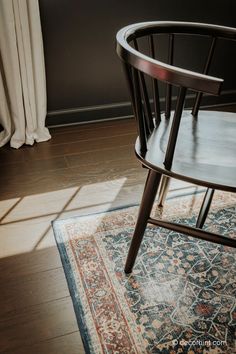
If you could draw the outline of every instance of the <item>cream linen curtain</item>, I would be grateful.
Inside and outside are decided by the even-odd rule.
[[[32,145],[35,141],[40,142],[50,139],[50,135],[48,130],[45,126],[46,108],[46,86],[43,47],[38,0],[0,0],[0,123],[4,129],[0,133],[0,147],[5,144],[10,140],[11,147],[18,148],[24,144]]]

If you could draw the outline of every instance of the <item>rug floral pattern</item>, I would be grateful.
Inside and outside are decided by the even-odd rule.
[[[156,353],[167,354],[184,353],[188,354],[201,353],[235,353],[236,309],[236,271],[235,266],[236,250],[188,237],[178,233],[152,227],[148,227],[132,274],[125,276],[123,269],[137,214],[137,206],[125,209],[83,217],[57,221],[54,225],[54,229],[83,339],[87,353],[120,353],[124,354],[141,353]],[[207,228],[236,238],[236,199],[231,195],[218,193],[214,199],[213,210],[208,219]],[[187,197],[168,200],[162,217],[170,215],[176,220],[180,219],[189,224],[195,224],[195,216],[189,217],[189,207],[192,202],[191,198]],[[190,215],[194,215],[194,208],[199,208],[200,196],[196,201]]]

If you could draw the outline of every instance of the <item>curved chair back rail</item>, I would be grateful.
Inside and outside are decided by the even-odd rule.
[[[236,40],[236,29],[222,26],[197,23],[187,22],[165,22],[149,22],[130,25],[120,30],[117,34],[117,53],[122,60],[139,70],[159,80],[173,84],[177,86],[182,86],[190,89],[215,95],[219,95],[223,81],[223,79],[202,74],[170,65],[155,59],[151,58],[135,49],[129,44],[134,38],[136,39],[144,36],[158,34],[165,34],[169,33],[174,34],[186,34],[210,36],[213,38],[222,38],[230,40]]]

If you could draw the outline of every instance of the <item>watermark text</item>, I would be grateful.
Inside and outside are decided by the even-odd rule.
[[[173,346],[179,345],[184,346],[203,346],[207,347],[216,346],[225,346],[227,345],[226,341],[218,340],[212,340],[214,341],[208,340],[186,340],[182,339],[178,340],[176,339],[172,341]]]

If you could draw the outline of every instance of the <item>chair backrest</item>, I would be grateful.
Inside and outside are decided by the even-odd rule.
[[[202,93],[206,93],[215,95],[219,95],[222,87],[223,79],[210,76],[208,74],[210,66],[218,39],[236,40],[236,29],[222,26],[197,23],[181,22],[168,22],[147,22],[130,25],[120,30],[117,34],[117,53],[123,62],[126,75],[130,91],[134,114],[138,124],[138,131],[142,153],[145,154],[147,147],[147,139],[155,127],[159,124],[161,117],[159,86],[159,81],[164,82],[166,86],[165,103],[165,116],[168,120],[170,116],[171,108],[172,86],[178,87],[178,92],[175,110],[166,151],[164,164],[167,169],[170,169],[172,163],[179,127],[187,90],[189,89],[197,92],[192,112],[193,116],[197,116],[200,104]],[[179,35],[190,35],[211,38],[211,43],[207,54],[203,73],[199,73],[181,68],[173,65],[175,38]],[[156,54],[157,42],[159,35],[167,34],[169,39],[168,48],[168,59],[166,63],[157,59]],[[150,77],[153,84],[150,85]]]

